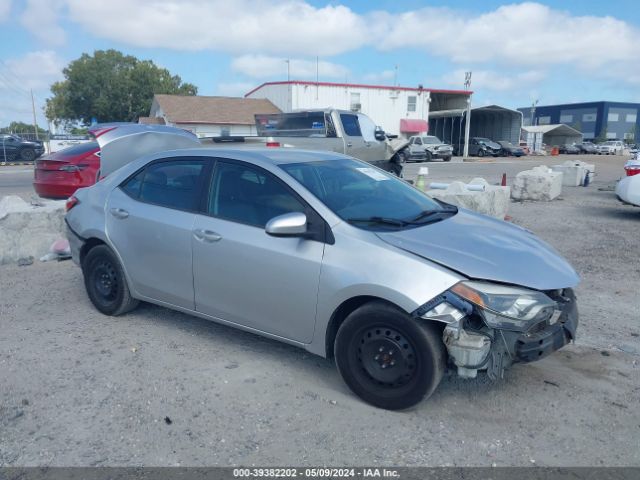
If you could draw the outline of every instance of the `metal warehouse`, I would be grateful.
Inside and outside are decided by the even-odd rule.
[[[631,142],[637,141],[640,130],[640,119],[639,114],[640,104],[636,103],[601,101],[595,102],[528,107],[517,109],[524,114],[524,125],[542,125],[565,124],[582,133],[585,140],[592,140],[596,139],[604,141],[608,139],[627,140]]]
[[[496,141],[505,140],[515,144],[519,144],[522,122],[522,112],[495,105],[471,108],[469,137],[484,137]],[[431,112],[429,120],[429,129],[430,133],[453,145],[461,154],[462,150],[461,145],[464,141],[467,110],[463,108],[444,110]]]

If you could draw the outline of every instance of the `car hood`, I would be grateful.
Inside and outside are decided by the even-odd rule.
[[[552,247],[521,227],[466,210],[460,209],[457,214],[440,222],[402,231],[377,233],[378,237],[389,244],[444,266],[471,278],[512,284],[540,290],[549,290],[573,287],[579,283],[579,276],[567,261]]]

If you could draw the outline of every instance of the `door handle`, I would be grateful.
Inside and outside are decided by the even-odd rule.
[[[209,243],[213,243],[218,241],[222,239],[222,236],[217,233],[210,230],[197,229],[192,233],[197,240],[202,241]]]
[[[120,208],[110,208],[110,213],[115,217],[120,219],[124,219],[128,217],[129,213],[125,210]]]
[[[351,142],[347,142],[346,146],[348,147],[352,147],[352,143]]]

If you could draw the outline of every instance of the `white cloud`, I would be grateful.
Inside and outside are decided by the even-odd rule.
[[[245,55],[235,58],[232,62],[231,66],[233,70],[254,78],[262,78],[276,76],[285,77],[289,69],[289,76],[296,79],[315,78],[317,73],[320,78],[343,78],[349,74],[349,70],[344,66],[334,63],[322,60],[318,61],[316,65],[316,60],[291,59],[261,55]],[[289,64],[287,67],[287,60]]]
[[[472,70],[471,90],[476,91],[492,91],[497,92],[520,91],[534,86],[538,84],[546,78],[546,73],[542,71],[532,70],[515,73],[503,70],[502,71],[484,70]],[[451,87],[461,88],[464,82],[465,72],[473,69],[459,69],[443,76],[442,81]]]
[[[526,65],[533,68],[541,64],[568,64],[576,61],[587,70],[634,58],[635,44],[640,31],[623,21],[611,17],[577,16],[537,3],[527,2],[502,6],[493,11],[480,15],[464,15],[459,11],[443,8],[426,8],[394,16],[383,13],[376,14],[377,20],[386,26],[386,30],[380,38],[380,47],[387,50],[411,47],[426,48],[429,53],[447,57],[457,63],[474,63],[497,62],[501,64]],[[437,23],[438,28],[425,28],[426,19]]]
[[[50,46],[58,46],[63,45],[66,41],[66,34],[64,30],[58,23],[60,12],[64,5],[64,0],[27,0],[27,5],[20,18],[21,24],[32,34],[42,42]]]
[[[0,0],[0,22],[2,22],[6,21],[9,17],[11,11],[12,1],[13,0]]]
[[[52,83],[63,78],[62,71],[66,63],[53,51],[48,50],[46,51],[40,51],[30,52],[20,58],[7,60],[4,62],[12,77],[18,81],[23,89],[37,89],[48,88]]]
[[[36,51],[30,52],[19,58],[7,59],[0,64],[0,125],[5,126],[12,121],[23,121],[29,123],[33,122],[30,90],[33,90],[39,126],[46,126],[46,121],[43,114],[44,100],[49,94],[49,88],[52,83],[63,78],[62,71],[66,63],[53,51]]]
[[[80,24],[93,35],[141,47],[160,47],[181,50],[216,50],[237,53],[255,52],[277,54],[333,55],[358,48],[366,43],[367,31],[365,20],[346,7],[339,5],[329,5],[317,8],[301,0],[163,0],[132,2],[128,0],[67,0],[70,19]]]

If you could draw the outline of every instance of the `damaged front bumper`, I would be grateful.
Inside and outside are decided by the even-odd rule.
[[[414,317],[418,318],[438,321],[446,324],[443,333],[443,341],[460,377],[476,378],[478,371],[485,371],[492,379],[501,378],[505,369],[515,363],[526,363],[542,359],[575,339],[579,319],[575,294],[571,288],[544,293],[556,302],[557,307],[553,315],[547,320],[531,325],[524,331],[517,331],[504,328],[491,328],[486,321],[482,309],[451,292],[446,292],[414,311]]]

